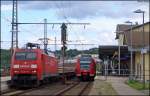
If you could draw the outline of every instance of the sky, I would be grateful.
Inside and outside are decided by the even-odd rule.
[[[66,22],[77,23],[90,23],[90,25],[68,25],[67,33],[68,37],[68,44],[92,44],[90,45],[68,45],[68,49],[75,49],[83,50],[95,47],[97,47],[100,45],[118,45],[117,40],[115,40],[116,33],[115,35],[115,33],[117,24],[126,24],[123,22],[128,21],[132,21],[133,23],[138,22],[140,25],[142,22],[142,14],[137,14],[132,12],[136,10],[140,9],[145,11],[145,22],[149,22],[149,2],[145,2],[141,1],[142,2],[134,1],[38,1],[34,0],[36,1],[19,1],[18,4],[18,22],[44,22],[45,17],[46,18],[48,22],[52,23],[54,22],[58,22],[62,23],[63,22],[68,23]],[[1,47],[4,49],[9,49],[11,45],[11,31],[12,9],[12,1],[2,1],[1,10],[1,38],[2,42]],[[19,41],[19,45],[20,49],[22,47],[28,42],[43,43],[37,39],[42,38],[43,38],[43,25],[19,25],[19,37],[18,35]],[[60,25],[46,25],[48,26],[47,30],[48,34],[47,35],[50,40],[49,39],[49,44],[54,44],[55,36],[58,45],[56,47],[57,51],[62,46],[60,42],[60,37],[61,39],[60,32],[61,34]],[[52,50],[55,50],[55,45],[51,45],[47,47]]]

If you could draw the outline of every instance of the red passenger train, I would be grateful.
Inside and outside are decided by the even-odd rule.
[[[12,86],[24,86],[22,87],[31,86],[36,86],[43,82],[45,82],[51,79],[52,76],[53,78],[58,76],[57,67],[58,69],[58,64],[57,60],[55,56],[51,54],[46,54],[44,50],[38,48],[34,49],[30,48],[31,49],[15,49],[12,57],[11,64],[11,68],[10,72],[11,76],[11,82],[10,82]]]
[[[77,61],[75,71],[76,69],[76,75],[79,79],[83,81],[84,80],[89,80],[94,81],[94,78],[96,74],[96,65],[95,60],[90,56],[92,55],[81,55],[81,57],[79,57]]]

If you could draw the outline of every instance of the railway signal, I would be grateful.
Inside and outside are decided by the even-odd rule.
[[[62,22],[61,31],[61,40],[63,44],[66,44],[67,38],[67,27],[64,22],[63,24]]]

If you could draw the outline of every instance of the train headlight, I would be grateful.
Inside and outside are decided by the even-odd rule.
[[[36,73],[36,70],[33,70],[32,73]]]
[[[31,68],[37,68],[37,65],[35,64],[31,64]]]
[[[13,65],[13,68],[19,68],[19,64],[15,64],[17,65]]]

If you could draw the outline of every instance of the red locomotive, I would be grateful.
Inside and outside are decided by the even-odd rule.
[[[81,80],[89,80],[94,81],[94,78],[96,74],[96,65],[95,60],[90,56],[92,55],[80,55],[82,56],[78,58],[76,65],[76,70],[75,68],[76,72],[76,76]]]
[[[58,75],[57,69],[58,67],[58,63],[56,57],[54,55],[46,53],[46,52],[38,47],[35,49],[31,48],[21,49],[15,49],[12,57],[11,64],[11,68],[10,72],[11,76],[11,85],[16,86],[24,86],[22,87],[31,86],[36,86],[43,82],[47,82],[49,80],[53,77],[57,77]],[[30,47],[36,47],[34,46],[36,45],[32,46],[30,43]]]

